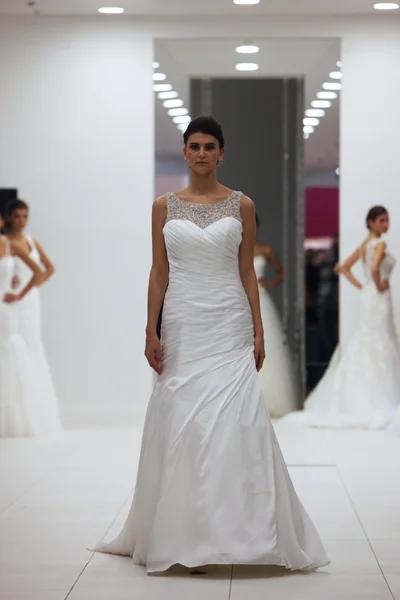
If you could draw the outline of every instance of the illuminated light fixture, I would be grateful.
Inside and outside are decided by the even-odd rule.
[[[332,100],[337,98],[337,93],[330,91],[325,91],[323,92],[318,92],[317,94],[317,98],[324,100]]]
[[[168,115],[172,117],[187,115],[189,111],[185,108],[173,108],[169,110],[168,111]]]
[[[309,133],[303,133],[303,138],[305,139],[309,139],[310,135]]]
[[[308,126],[304,126],[303,128],[303,132],[306,134],[310,134],[314,132],[314,127],[309,125]]]
[[[338,61],[336,64],[337,67],[340,68],[342,67],[342,61]]]
[[[379,10],[396,10],[400,8],[400,5],[397,3],[385,3],[381,2],[379,3],[375,3],[374,5],[374,9]]]
[[[233,3],[237,5],[255,5],[260,3],[260,0],[233,0]]]
[[[152,77],[154,81],[163,81],[167,79],[167,78],[166,74],[162,73],[153,73]]]
[[[188,124],[191,120],[190,116],[175,116],[177,117],[173,117],[173,122],[176,124],[184,124],[184,123]]]
[[[170,100],[168,99],[163,102],[163,106],[166,108],[173,108],[182,107],[184,104],[183,100],[179,99],[172,99]]]
[[[314,108],[328,108],[332,106],[332,105],[331,101],[327,100],[315,100],[311,102],[311,106]]]
[[[98,9],[98,12],[102,14],[120,14],[124,13],[124,8],[118,7],[103,7]]]
[[[241,45],[236,47],[236,52],[242,54],[255,54],[259,52],[260,50],[259,46],[253,45]]]
[[[314,127],[318,126],[320,122],[318,118],[304,118],[303,121],[303,125],[307,126],[311,126]]]
[[[259,65],[255,63],[239,63],[235,65],[236,70],[244,72],[245,71],[255,71],[259,69]]]
[[[178,96],[178,92],[174,91],[168,91],[164,92],[160,92],[157,97],[161,100],[171,99],[179,97]]]
[[[170,84],[157,84],[153,85],[153,90],[156,92],[168,92],[172,90],[172,85]]]
[[[327,82],[323,84],[322,87],[325,90],[341,90],[342,86],[341,83],[337,82]]]
[[[153,69],[158,69],[160,67],[160,63],[158,62],[153,62],[152,65]]]
[[[334,71],[329,74],[329,77],[332,79],[341,79],[342,77],[342,73],[339,71]]]
[[[340,170],[338,167],[335,172],[338,177],[340,174]]]
[[[321,109],[307,109],[305,112],[305,116],[308,117],[322,117],[325,115],[325,111]]]
[[[177,127],[180,131],[184,133],[185,132],[187,128],[187,124],[185,123],[181,124],[178,124]]]

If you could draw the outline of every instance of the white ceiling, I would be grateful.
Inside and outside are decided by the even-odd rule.
[[[257,55],[238,55],[234,48],[244,40],[229,40],[193,39],[191,40],[155,40],[155,59],[160,62],[160,71],[167,73],[167,79],[185,102],[185,106],[189,108],[189,87],[191,78],[209,77],[213,78],[234,77],[285,77],[296,76],[305,78],[305,108],[309,108],[312,100],[316,98],[316,93],[321,90],[322,83],[328,80],[330,71],[337,70],[336,64],[340,59],[340,40],[324,39],[257,39],[251,40],[261,48]],[[307,171],[324,171],[334,169],[339,165],[339,98],[333,102],[313,134],[305,142],[305,164]],[[172,158],[182,155],[182,135],[176,128],[160,100],[156,97],[156,155]],[[240,75],[235,69],[236,62],[255,60],[260,66],[259,72]]]
[[[260,5],[250,6],[238,6],[233,4],[232,0],[107,0],[36,0],[36,9],[44,14],[53,15],[91,15],[96,14],[97,9],[102,6],[115,5],[125,8],[125,14],[132,15],[218,15],[238,14],[267,15],[339,15],[366,14],[374,12],[373,5],[373,0],[261,0]],[[32,8],[27,6],[28,2],[24,0],[0,0],[0,13],[21,14],[32,12]]]

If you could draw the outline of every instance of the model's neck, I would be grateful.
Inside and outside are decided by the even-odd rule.
[[[8,237],[14,239],[14,240],[18,240],[23,239],[25,233],[20,231],[16,232],[11,231],[7,233]]]
[[[191,182],[189,188],[194,195],[209,195],[214,193],[218,191],[220,186],[217,180],[215,172],[214,172],[209,175],[199,177],[192,173]]]

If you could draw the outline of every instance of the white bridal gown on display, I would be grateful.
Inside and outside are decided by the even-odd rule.
[[[287,422],[300,423],[311,427],[380,429],[391,427],[394,421],[397,408],[400,404],[400,348],[394,323],[391,290],[381,293],[376,289],[371,270],[376,245],[381,240],[375,239],[367,244],[363,264],[364,286],[360,293],[359,323],[356,331],[347,346],[337,348],[326,373],[306,402],[304,411],[291,414],[283,419]],[[396,260],[387,252],[381,264],[380,276],[382,280],[389,280]]]
[[[297,409],[298,388],[292,358],[282,328],[282,324],[270,294],[259,284],[260,304],[261,314],[264,328],[266,359],[259,375],[262,395],[265,401],[271,418],[278,418]],[[255,256],[254,263],[257,279],[264,277],[268,261],[264,256]]]
[[[164,231],[170,269],[169,283],[163,308],[162,337],[164,366],[149,403],[144,429],[135,493],[130,513],[120,535],[112,543],[99,545],[96,551],[131,556],[135,564],[146,565],[148,572],[163,571],[176,564],[192,567],[210,564],[276,564],[292,569],[312,569],[329,563],[316,529],[296,495],[261,395],[259,378],[255,368],[252,314],[239,274],[238,252],[242,237],[242,225],[240,217],[240,192],[234,192],[225,201],[211,205],[201,205],[184,202],[173,194],[167,194],[168,216]]]
[[[60,420],[56,395],[42,340],[40,290],[35,286],[16,306],[18,315],[19,333],[26,344],[30,363],[33,371],[33,375],[30,383],[32,399],[32,408],[35,416],[34,425],[28,435],[38,435],[54,433],[60,429]],[[32,272],[27,265],[17,258],[15,272],[21,280],[21,289],[25,286],[32,276]],[[40,255],[31,236],[25,236],[31,249],[30,258],[40,265]]]

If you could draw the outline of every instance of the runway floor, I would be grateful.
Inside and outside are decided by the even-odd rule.
[[[292,597],[298,600],[400,600],[400,436],[383,432],[302,430],[277,423],[276,430],[297,491],[319,530],[332,562],[329,567],[310,574],[288,574],[270,567],[210,567],[206,576],[191,575],[182,569],[176,569],[166,575],[147,576],[144,568],[133,565],[129,558],[93,554],[86,550],[105,535],[110,538],[119,532],[129,508],[140,446],[141,430],[130,429],[65,431],[59,438],[36,440],[0,440],[0,596],[2,600],[198,600],[287,600]]]

